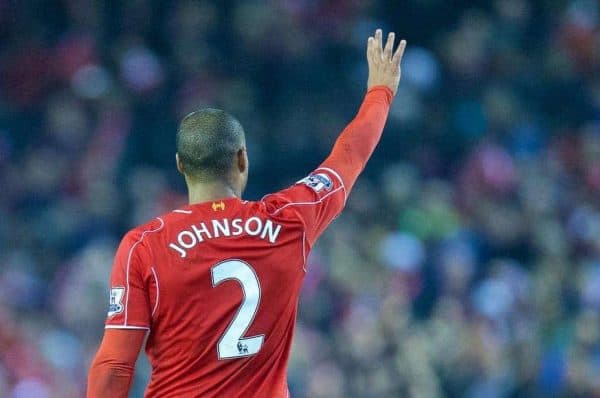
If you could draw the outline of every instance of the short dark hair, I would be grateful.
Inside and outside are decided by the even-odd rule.
[[[209,108],[205,108],[189,114],[181,121],[177,135],[177,152],[184,171],[187,176],[201,180],[212,180],[225,178],[232,167],[234,156],[245,144],[245,136],[243,128],[237,119],[223,110]]]

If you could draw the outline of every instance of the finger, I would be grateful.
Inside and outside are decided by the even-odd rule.
[[[395,64],[399,65],[403,56],[406,46],[406,40],[401,40],[392,60]]]
[[[395,36],[394,32],[390,32],[388,36],[387,40],[383,54],[384,60],[391,61],[392,57],[392,51],[394,43]]]
[[[367,45],[367,57],[369,60],[371,59],[373,55],[373,51],[374,43],[375,39],[371,36],[368,38]]]
[[[382,45],[382,31],[381,29],[377,29],[375,33],[375,49],[376,55],[380,56],[381,57],[383,52]]]

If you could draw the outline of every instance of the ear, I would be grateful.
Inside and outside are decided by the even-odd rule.
[[[248,166],[247,162],[248,163],[246,155],[246,149],[243,147],[238,150],[237,155],[237,164],[238,170],[240,173],[244,173]]]
[[[184,169],[179,157],[178,153],[177,152],[175,156],[176,158],[176,163],[177,169],[181,174],[185,174],[184,171]]]

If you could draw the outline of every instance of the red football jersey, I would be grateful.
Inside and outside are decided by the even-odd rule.
[[[105,328],[149,329],[149,334],[145,350],[152,366],[152,373],[146,396],[163,398],[176,397],[244,397],[285,398],[289,396],[287,384],[287,367],[296,319],[299,294],[305,274],[305,263],[310,248],[329,223],[342,211],[346,198],[346,189],[338,173],[331,168],[321,167],[288,189],[268,195],[259,201],[245,201],[233,198],[191,205],[162,216],[129,232],[124,238],[117,252],[111,277],[110,306]]]
[[[232,198],[191,205],[162,216],[129,232],[118,249],[111,277],[110,303],[106,328],[149,330],[146,351],[152,365],[152,374],[146,397],[177,397],[276,398],[289,396],[286,374],[296,316],[299,293],[304,276],[306,259],[312,245],[334,217],[341,212],[347,196],[381,136],[394,93],[386,86],[378,86],[369,89],[356,117],[339,136],[330,155],[318,169],[292,187],[253,202]],[[90,372],[90,378],[100,378],[124,365],[112,354],[109,342],[104,352],[104,340]],[[88,397],[104,397],[106,390],[92,384]]]

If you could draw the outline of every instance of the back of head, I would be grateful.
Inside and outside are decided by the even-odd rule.
[[[245,146],[245,138],[242,126],[234,117],[222,110],[207,108],[188,114],[180,124],[177,136],[177,150],[183,171],[187,177],[200,181],[209,181],[226,178],[232,167],[237,152]]]

